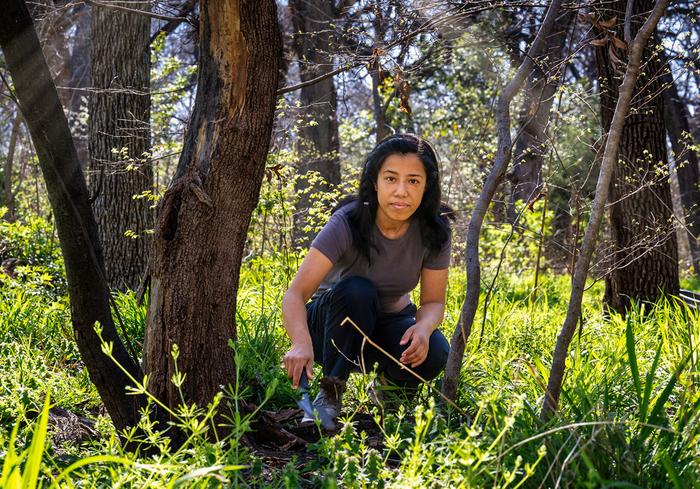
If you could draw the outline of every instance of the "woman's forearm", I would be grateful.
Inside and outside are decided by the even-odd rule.
[[[308,328],[305,302],[301,296],[290,289],[285,295],[282,302],[282,316],[285,329],[293,344],[311,344],[311,338]]]
[[[432,331],[436,329],[443,320],[445,308],[444,304],[439,302],[428,302],[430,303],[421,304],[421,306],[416,313],[416,323],[421,325]]]

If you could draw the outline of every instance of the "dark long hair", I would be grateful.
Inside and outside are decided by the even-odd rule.
[[[441,189],[440,185],[437,154],[428,142],[412,134],[394,134],[381,141],[369,154],[364,164],[361,174],[358,195],[342,201],[338,208],[348,205],[352,206],[348,213],[348,217],[353,239],[353,246],[370,262],[370,248],[377,248],[372,239],[378,205],[377,193],[375,188],[379,171],[387,157],[393,154],[416,154],[423,163],[427,177],[425,191],[420,204],[414,215],[419,221],[422,241],[431,254],[437,254],[442,248],[450,237],[450,228],[447,216],[453,219],[452,210],[441,202]]]

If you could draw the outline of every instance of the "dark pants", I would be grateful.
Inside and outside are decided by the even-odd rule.
[[[375,286],[368,280],[361,277],[350,277],[342,280],[307,305],[307,316],[316,362],[322,365],[324,375],[347,380],[351,371],[365,367],[369,372],[378,363],[378,372],[383,373],[388,381],[402,387],[415,387],[421,383],[418,379],[367,342],[362,348],[363,337],[350,323],[340,326],[345,317],[350,317],[370,339],[395,358],[399,359],[404,351],[411,344],[400,345],[400,340],[407,329],[415,324],[416,306],[412,303],[397,313],[386,313],[379,311],[379,302]],[[424,362],[412,370],[425,379],[432,380],[444,370],[449,352],[449,345],[443,334],[436,330],[430,338],[428,355]]]

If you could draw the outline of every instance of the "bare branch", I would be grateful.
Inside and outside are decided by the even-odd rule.
[[[629,111],[635,84],[641,70],[641,57],[647,42],[670,0],[658,0],[648,18],[629,45],[630,53],[627,68],[620,89],[615,111],[606,142],[589,223],[586,230],[572,281],[572,288],[566,317],[556,343],[550,375],[540,417],[546,421],[557,410],[565,368],[565,362],[569,346],[576,328],[581,312],[583,294],[589,266],[602,220],[614,167],[626,117]]]

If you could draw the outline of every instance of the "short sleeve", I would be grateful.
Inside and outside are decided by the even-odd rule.
[[[325,255],[333,264],[337,263],[343,255],[352,245],[352,236],[345,212],[339,210],[334,213],[312,242],[311,247],[315,248]]]
[[[436,254],[427,253],[422,266],[424,268],[435,270],[439,270],[449,268],[451,261],[451,251],[452,237],[450,232],[446,241],[438,253]]]

